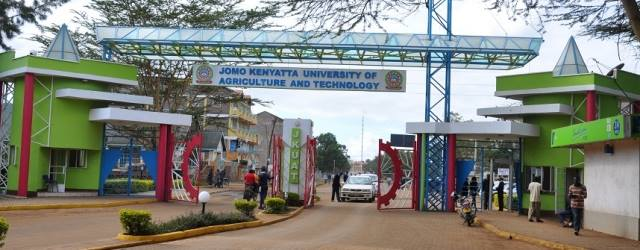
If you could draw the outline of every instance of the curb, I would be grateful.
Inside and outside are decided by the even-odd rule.
[[[182,231],[154,235],[142,236],[137,236],[125,235],[121,233],[117,235],[116,239],[123,241],[130,241],[126,243],[89,248],[87,250],[106,250],[119,249],[157,243],[179,240],[204,235],[250,228],[265,226],[284,221],[299,215],[302,211],[304,207],[300,207],[290,214],[282,218],[268,222],[264,222],[261,220],[231,224],[204,227]]]
[[[476,223],[477,223],[482,227],[498,236],[511,240],[512,239],[521,241],[540,246],[551,249],[558,250],[585,250],[586,248],[565,244],[555,242],[536,238],[528,236],[502,230],[491,224],[483,222],[479,219],[476,219]]]
[[[109,202],[95,203],[87,203],[65,204],[51,204],[29,205],[0,206],[0,211],[32,210],[53,209],[63,209],[86,208],[92,208],[115,207],[129,205],[144,204],[151,203],[156,201],[156,199],[137,199],[135,200],[130,200]]]

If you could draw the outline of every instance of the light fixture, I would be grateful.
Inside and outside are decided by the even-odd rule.
[[[202,202],[202,213],[203,215],[205,211],[205,207],[206,203],[208,203],[210,199],[210,194],[208,192],[204,191],[203,191],[199,193],[198,198],[198,200],[201,204]]]

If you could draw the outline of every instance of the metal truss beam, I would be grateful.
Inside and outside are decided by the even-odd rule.
[[[451,109],[450,105],[451,91],[451,68],[455,66],[454,62],[455,54],[454,50],[442,53],[436,52],[429,53],[426,68],[426,78],[427,84],[426,88],[425,121],[444,122],[449,122]],[[448,155],[447,148],[448,136],[444,135],[428,135],[425,137],[426,143],[425,169],[424,194],[424,207],[420,210],[437,211],[444,211],[447,207],[447,176],[452,174],[447,174],[447,160]],[[454,39],[451,29],[451,16],[452,0],[430,0],[428,3],[428,37],[434,38],[433,32],[434,26],[445,31],[447,38]],[[442,57],[442,61],[437,59]],[[439,61],[443,63],[435,63]]]
[[[8,168],[12,160],[15,160],[16,156],[15,148],[11,149],[10,145],[11,123],[14,93],[14,83],[10,82],[0,82],[0,100],[1,104],[0,127],[0,194],[6,193],[8,185]]]
[[[449,33],[445,35],[389,33],[361,33],[349,32],[338,35],[313,32],[234,30],[169,28],[98,26],[96,32],[99,43],[103,45],[103,58],[109,60],[112,54],[137,56],[150,59],[227,62],[276,63],[335,64],[389,66],[425,67],[429,57],[433,65],[451,63],[451,67],[467,69],[511,69],[523,66],[537,56],[542,38],[474,36],[455,36]],[[446,20],[438,15],[438,20]],[[439,6],[447,5],[440,2]]]

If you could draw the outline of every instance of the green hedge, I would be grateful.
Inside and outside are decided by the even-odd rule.
[[[148,211],[140,210],[134,210],[122,209],[120,212],[120,218],[125,234],[132,235],[149,235],[188,230],[202,227],[246,222],[253,220],[254,218],[245,216],[244,214],[238,213],[217,213],[207,212],[203,214],[197,213],[191,213],[174,218],[166,222],[155,223],[151,222],[151,215]]]
[[[4,246],[4,241],[6,237],[6,235],[9,229],[9,225],[5,218],[1,217],[0,218],[0,248]]]
[[[104,187],[105,193],[110,194],[126,194],[127,192],[128,181],[125,177],[124,179],[110,179],[106,180]],[[155,190],[155,186],[153,180],[132,179],[131,193],[137,193],[151,191]]]
[[[120,209],[120,221],[125,233],[131,235],[144,235],[153,234],[153,225],[151,221],[151,212],[144,210],[140,210]]]
[[[288,206],[299,207],[303,205],[303,202],[300,198],[299,194],[295,193],[287,193],[287,197],[286,201]]]
[[[286,201],[280,198],[269,198],[265,200],[266,208],[265,213],[278,214],[284,213],[288,210],[287,209]]]
[[[236,209],[246,216],[249,217],[253,218],[254,212],[254,211],[257,207],[258,206],[256,201],[249,201],[242,199],[238,199],[234,201],[234,205]]]
[[[205,214],[197,213],[192,213],[177,217],[167,222],[155,224],[154,231],[157,234],[179,231],[182,231],[192,229],[209,226],[230,224],[250,221],[254,219],[252,218],[240,213],[218,213],[206,212]]]

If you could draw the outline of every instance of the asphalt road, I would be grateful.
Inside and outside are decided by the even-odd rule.
[[[216,234],[145,246],[138,246],[131,249],[540,249],[540,247],[517,241],[501,239],[478,226],[468,227],[462,224],[462,220],[454,213],[420,213],[409,210],[381,211],[376,210],[375,203],[341,203],[327,201],[330,194],[326,185],[318,188],[322,200],[314,208],[305,210],[302,214],[287,221],[269,226]]]

